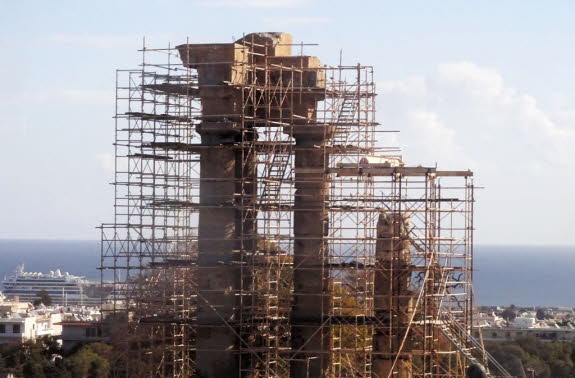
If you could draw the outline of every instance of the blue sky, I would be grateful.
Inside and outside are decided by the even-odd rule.
[[[574,244],[575,174],[575,2],[569,1],[315,1],[311,0],[121,1],[0,1],[0,40],[2,84],[0,88],[0,164],[2,171],[0,190],[0,238],[38,238],[97,239],[96,224],[111,220],[113,199],[110,157],[112,153],[115,69],[136,67],[143,35],[151,46],[163,47],[170,42],[227,42],[253,31],[285,31],[294,34],[294,40],[320,44],[309,51],[327,63],[337,63],[340,48],[345,62],[375,65],[378,90],[378,120],[390,129],[402,130],[397,140],[385,141],[401,144],[410,163],[436,164],[449,168],[470,168],[476,171],[477,183],[485,187],[478,195],[476,243],[511,244]]]

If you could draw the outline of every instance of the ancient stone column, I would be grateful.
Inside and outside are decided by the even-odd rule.
[[[202,110],[202,122],[197,127],[197,132],[201,135],[200,170],[200,201],[198,235],[198,267],[197,271],[198,295],[196,372],[199,377],[230,377],[238,375],[239,369],[237,347],[238,293],[241,283],[240,273],[236,264],[242,228],[244,232],[251,232],[245,228],[254,227],[253,220],[248,224],[242,224],[242,212],[237,207],[237,193],[242,193],[241,180],[254,183],[254,165],[242,161],[242,154],[233,146],[242,140],[241,108],[242,92],[230,84],[243,84],[246,75],[245,68],[246,55],[243,46],[234,44],[179,45],[180,56],[185,65],[197,69]]]
[[[257,151],[252,144],[257,140],[258,114],[248,95],[250,87],[260,79],[253,64],[262,64],[266,54],[285,54],[291,51],[291,35],[279,33],[254,33],[239,40],[235,43],[215,44],[189,44],[178,46],[180,56],[185,66],[196,69],[198,74],[199,95],[202,107],[202,121],[197,127],[197,132],[201,135],[200,164],[200,201],[198,235],[198,267],[197,271],[198,295],[196,372],[199,377],[231,377],[240,375],[240,323],[240,313],[248,311],[251,304],[250,281],[240,274],[240,254],[255,251],[257,242],[257,213],[255,209],[257,198]],[[249,357],[243,359],[242,366],[250,368]]]
[[[295,181],[294,216],[294,287],[292,317],[292,341],[293,359],[291,365],[291,377],[323,377],[328,374],[330,359],[330,328],[323,324],[331,309],[331,301],[328,289],[329,271],[327,267],[328,247],[326,239],[329,230],[327,204],[329,190],[326,171],[329,155],[322,146],[329,135],[325,127],[313,126],[295,126],[294,135],[296,140],[295,153]]]
[[[329,375],[330,361],[331,334],[329,324],[323,323],[331,313],[331,300],[329,292],[329,268],[327,237],[329,228],[327,203],[329,192],[327,171],[329,155],[326,145],[333,136],[333,127],[317,122],[317,103],[325,98],[325,74],[317,57],[310,56],[272,57],[269,62],[284,67],[284,75],[292,81],[294,93],[289,108],[291,125],[284,127],[284,132],[295,139],[294,157],[295,161],[295,192],[293,214],[294,245],[293,278],[294,287],[291,320],[291,341],[292,353],[290,367],[291,377],[323,377]]]
[[[375,316],[377,320],[375,334],[373,340],[373,356],[372,377],[385,378],[390,376],[400,378],[408,378],[412,376],[411,361],[411,339],[407,337],[401,353],[398,353],[407,330],[409,319],[412,309],[412,294],[408,287],[411,275],[408,230],[408,222],[402,214],[381,212],[379,216],[377,227],[376,258],[376,268],[374,282],[374,304]]]

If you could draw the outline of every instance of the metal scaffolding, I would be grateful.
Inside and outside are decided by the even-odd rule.
[[[113,286],[112,298],[101,310],[113,330],[112,341],[119,347],[116,376],[359,377],[463,377],[471,364],[487,367],[489,357],[472,336],[473,223],[474,189],[471,171],[449,171],[405,164],[395,148],[379,146],[386,133],[376,121],[373,68],[369,66],[322,65],[316,57],[303,55],[305,44],[293,44],[288,33],[254,33],[228,44],[187,44],[161,49],[142,48],[142,63],[137,70],[118,70],[116,90],[116,129],[115,222],[102,225],[101,280]],[[292,46],[299,46],[300,55],[291,55]],[[506,375],[503,370],[490,376]]]

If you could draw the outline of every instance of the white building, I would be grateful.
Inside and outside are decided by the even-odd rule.
[[[34,308],[32,304],[28,302],[21,302],[18,300],[14,300],[8,301],[4,299],[0,292],[0,317],[5,316],[11,313],[24,313]]]
[[[537,322],[536,318],[532,317],[516,317],[513,321],[513,326],[514,328],[523,329],[533,328],[536,324]]]
[[[491,313],[475,312],[473,318],[473,327],[496,327],[502,324],[504,320],[493,312]]]
[[[0,343],[15,342],[19,343],[28,340],[33,340],[45,336],[53,336],[60,338],[62,334],[62,321],[69,320],[99,320],[99,312],[97,308],[74,306],[67,307],[57,306],[48,307],[41,305],[35,309],[30,302],[21,302],[17,300],[13,300],[7,301],[5,297],[0,294]]]
[[[4,316],[0,317],[0,343],[15,342],[20,343],[26,340],[32,340],[44,336],[60,336],[62,333],[62,326],[58,324],[62,321],[62,314],[58,312],[42,311],[31,311],[28,313],[11,313]]]

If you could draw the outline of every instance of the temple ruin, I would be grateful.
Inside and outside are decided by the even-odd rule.
[[[187,43],[156,49],[143,45],[141,67],[117,72],[115,210],[115,222],[102,225],[102,280],[114,284],[113,301],[104,307],[104,315],[119,324],[112,341],[118,345],[117,376],[206,377],[463,377],[470,366],[488,376],[504,375],[472,334],[473,218],[474,196],[473,172],[467,170],[451,171],[404,162],[399,148],[385,145],[392,130],[377,123],[375,111],[376,91],[372,66],[328,64],[307,53],[315,46],[293,41],[289,33],[250,33],[231,43]]]

